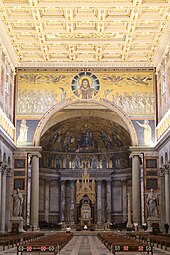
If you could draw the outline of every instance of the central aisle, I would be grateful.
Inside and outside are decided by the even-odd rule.
[[[96,236],[74,236],[70,242],[60,251],[60,255],[110,255],[110,253],[109,251],[101,242]]]

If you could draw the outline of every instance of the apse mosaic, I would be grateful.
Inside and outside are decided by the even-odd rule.
[[[100,100],[100,98],[104,98],[112,102],[122,109],[126,114],[131,116],[148,115],[154,115],[154,111],[155,107],[154,102],[154,70],[149,71],[127,70],[111,70],[103,69],[100,71],[94,70],[94,72],[88,71],[80,71],[72,69],[49,72],[45,71],[19,71],[17,75],[18,90],[17,99],[17,116],[39,116],[39,118],[49,109],[55,104],[56,104],[67,99],[72,99],[73,101],[77,99],[84,100]]]
[[[48,151],[65,152],[74,152],[78,153],[80,152],[84,153],[89,152],[93,152],[95,153],[107,151],[119,150],[120,148],[127,147],[131,144],[131,140],[129,135],[127,131],[123,127],[116,123],[104,120],[100,118],[95,117],[90,119],[81,117],[79,117],[61,122],[47,130],[41,139],[41,145],[43,149]]]

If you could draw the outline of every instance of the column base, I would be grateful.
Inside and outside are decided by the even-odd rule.
[[[31,225],[31,227],[30,227],[32,231],[39,231],[40,230],[39,226],[35,225]]]
[[[23,228],[23,218],[21,217],[16,216],[16,218],[14,215],[12,218],[11,216],[10,225],[9,232],[15,232],[15,231],[20,233],[24,233],[25,231]]]

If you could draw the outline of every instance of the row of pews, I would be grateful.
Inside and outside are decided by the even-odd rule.
[[[132,239],[125,236],[120,235],[110,232],[106,232],[102,233],[98,233],[98,237],[106,247],[110,250],[111,254],[116,254],[116,252],[141,252],[146,252],[149,254],[153,255],[153,249],[152,245],[143,243],[138,240]]]
[[[131,233],[127,233],[127,236],[131,238],[132,239],[137,240],[141,242],[147,243],[153,245],[153,246],[156,245],[156,247],[160,247],[162,249],[164,248],[167,252],[167,248],[170,247],[170,234],[162,233],[152,235],[154,234],[147,232],[133,232]]]
[[[0,246],[2,247],[3,251],[7,248],[9,249],[11,245],[13,247],[17,245],[18,244],[19,244],[30,241],[34,239],[37,239],[44,235],[44,233],[39,233],[29,232],[27,233],[28,232],[24,233],[16,234],[8,233],[0,234]]]
[[[34,253],[38,252],[39,255],[42,251],[43,254],[47,252],[49,255],[49,253],[54,254],[54,255],[59,254],[60,250],[72,239],[73,235],[72,233],[66,233],[60,232],[55,234],[47,235],[43,236],[36,240],[31,241],[31,242],[20,244],[17,247],[17,255],[21,255],[25,253],[23,252],[29,252],[29,253],[33,252]]]

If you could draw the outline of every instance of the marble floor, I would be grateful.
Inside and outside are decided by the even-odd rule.
[[[72,239],[60,252],[59,254],[62,255],[111,255],[111,253],[109,251],[95,235],[77,235],[72,238]],[[162,250],[157,248],[154,248],[154,255],[170,255],[170,249],[167,251]],[[16,255],[16,248],[14,248],[4,251],[0,251],[0,255]],[[125,253],[120,252],[115,254],[120,255],[125,255],[123,254],[130,255],[144,255],[145,253],[138,252],[130,253],[125,252]],[[37,253],[25,253],[23,254],[38,255],[38,253]]]

